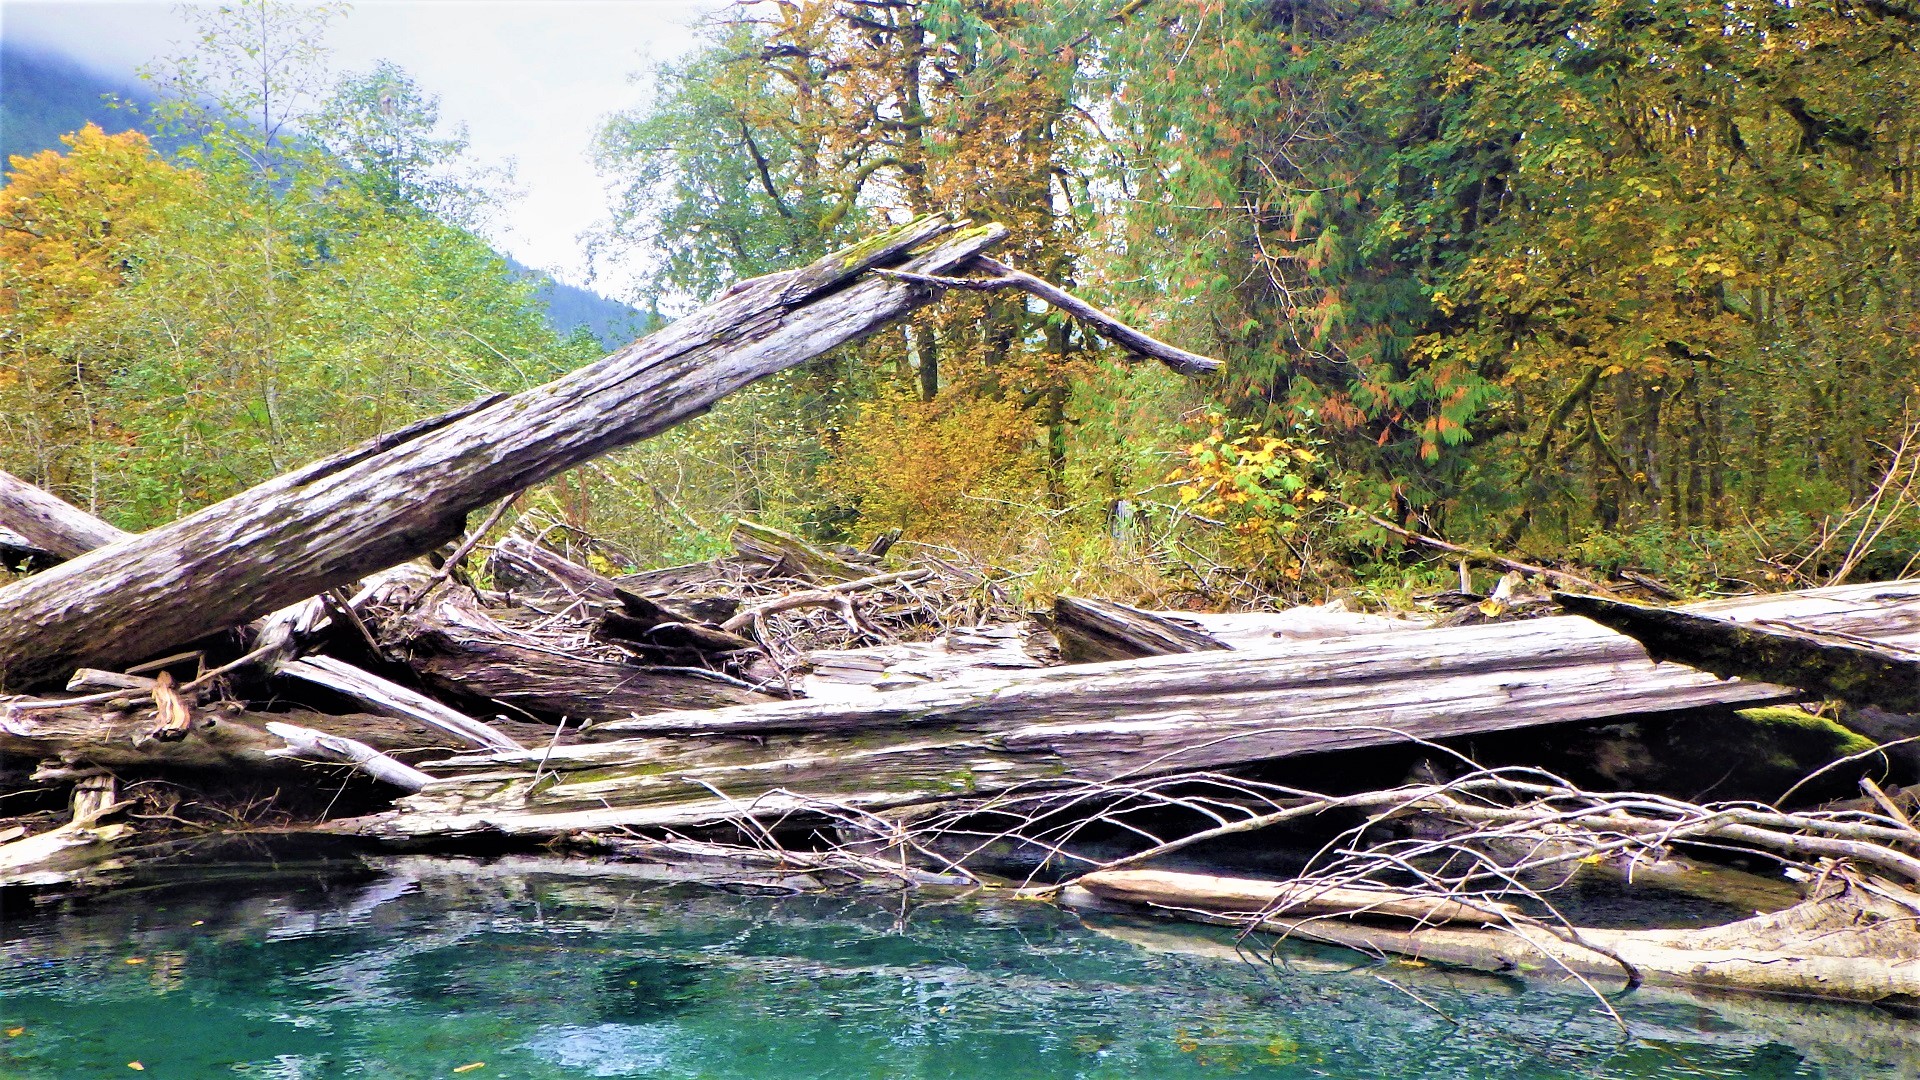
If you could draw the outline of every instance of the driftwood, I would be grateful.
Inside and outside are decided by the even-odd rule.
[[[1627,930],[1555,927],[1529,921],[1485,919],[1482,926],[1378,927],[1351,920],[1370,915],[1362,903],[1332,919],[1323,911],[1293,907],[1275,915],[1248,902],[1265,893],[1288,897],[1288,884],[1142,872],[1117,872],[1083,879],[1084,892],[1061,897],[1070,907],[1129,902],[1172,915],[1222,921],[1263,931],[1494,972],[1570,976],[1863,1000],[1910,1000],[1920,993],[1920,932],[1914,928],[1920,896],[1835,882],[1813,899],[1784,910],[1712,928],[1681,930]],[[1291,892],[1311,897],[1313,886],[1293,886]]]
[[[517,716],[600,721],[621,719],[675,702],[682,708],[707,708],[769,701],[774,699],[719,673],[690,668],[635,664],[609,648],[605,659],[584,655],[585,637],[566,651],[503,624],[460,592],[442,588],[410,612],[380,621],[378,637],[393,654],[404,656],[410,668],[430,689],[462,699],[493,702]]]
[[[1564,608],[1638,640],[1656,661],[1676,661],[1723,677],[1762,678],[1821,696],[1902,713],[1920,712],[1920,651],[1892,646],[1860,635],[1750,621],[1740,622],[1682,610],[1652,607],[1592,596],[1561,593],[1554,598]],[[1920,605],[1912,605],[1906,627],[1882,626],[1875,636],[1920,630]]]
[[[1021,785],[1150,776],[1343,749],[1690,707],[1789,700],[1796,692],[1770,684],[1734,681],[1651,661],[1633,641],[1573,616],[1446,630],[1421,630],[1292,644],[1282,651],[1191,654],[1032,672],[987,684],[949,683],[837,702],[786,702],[718,710],[658,714],[599,725],[596,734],[636,737],[544,753],[464,755],[428,766],[440,779],[383,820],[354,825],[376,833],[407,835],[494,829],[536,833],[599,826],[709,822],[746,813],[784,814],[821,800],[872,808],[982,794]],[[1795,617],[1870,635],[1904,623],[1920,599],[1920,582],[1897,586],[1849,587],[1704,605],[1701,609],[1751,618]],[[1906,599],[1891,603],[1876,599],[1891,590]]]
[[[800,269],[742,283],[712,305],[639,342],[543,387],[419,425],[286,475],[164,527],[94,551],[0,591],[0,685],[18,689],[63,676],[77,666],[115,667],[164,652],[211,630],[238,624],[431,550],[459,533],[466,514],[608,450],[645,438],[701,413],[731,392],[877,329],[928,301],[922,289],[864,273],[883,264],[931,274],[960,265],[1005,235],[998,226],[963,229],[938,217],[921,219]]]
[[[1060,595],[1052,608],[1051,628],[1060,646],[1062,659],[1071,665],[1151,656],[1229,649],[1227,645],[1204,631],[1167,617],[1115,602]]]
[[[317,656],[280,665],[275,674],[326,688],[375,713],[407,719],[450,734],[472,746],[505,750],[523,749],[520,744],[500,731],[422,694],[331,657]]]
[[[69,559],[126,538],[131,535],[4,471],[0,471],[0,523],[34,548],[60,559]]]
[[[420,730],[416,725],[386,717],[361,714],[322,714],[303,710],[269,713],[213,708],[198,711],[187,737],[167,742],[149,737],[154,725],[153,709],[108,713],[82,706],[9,713],[0,705],[0,754],[53,760],[71,767],[156,768],[237,772],[260,769],[285,771],[288,764],[271,753],[285,744],[267,733],[268,722],[292,722],[303,726],[320,727],[389,752],[422,751],[443,755],[457,749],[445,738]]]

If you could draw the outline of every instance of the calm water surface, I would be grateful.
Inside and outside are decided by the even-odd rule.
[[[972,897],[904,902],[896,897],[764,897],[643,880],[623,869],[546,862],[401,858],[356,871],[199,867],[195,882],[151,882],[80,902],[0,911],[0,1078],[377,1077],[966,1078],[1269,1077],[1435,1078],[1908,1077],[1920,1075],[1920,1025],[1874,1010],[1791,1002],[1709,999],[1646,990],[1617,1000],[1627,1033],[1577,989],[1368,962],[1350,953],[1289,946],[1274,964],[1236,958],[1232,937],[1168,925],[1085,921],[1046,905]]]

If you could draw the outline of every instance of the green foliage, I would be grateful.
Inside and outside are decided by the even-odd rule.
[[[533,283],[515,274],[484,242],[451,220],[474,191],[442,180],[459,174],[459,140],[432,137],[433,107],[396,68],[345,81],[332,96],[315,41],[329,9],[251,3],[220,10],[193,9],[202,31],[196,51],[158,64],[149,72],[168,97],[157,109],[163,131],[188,141],[171,167],[147,151],[144,139],[81,133],[68,156],[17,161],[6,192],[9,209],[33,229],[42,258],[9,260],[3,339],[13,355],[11,416],[59,418],[58,425],[11,423],[0,441],[6,467],[135,529],[163,522],[310,459],[493,390],[530,386],[600,352],[597,342],[557,340],[532,303]]]

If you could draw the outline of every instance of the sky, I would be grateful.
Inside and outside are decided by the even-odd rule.
[[[586,284],[588,266],[580,234],[607,214],[605,191],[588,158],[588,144],[599,121],[608,113],[643,103],[647,89],[632,78],[660,60],[674,59],[695,45],[693,28],[702,15],[725,6],[724,0],[359,0],[328,32],[332,66],[339,72],[367,70],[381,58],[405,68],[424,92],[440,95],[442,124],[467,124],[472,159],[483,167],[515,163],[516,187],[523,193],[491,230],[491,240],[514,257],[574,284]],[[0,0],[0,32],[10,41],[52,48],[91,68],[132,81],[134,68],[159,57],[184,52],[190,31],[171,3],[115,0]],[[595,290],[618,297],[626,279],[618,267],[605,267]]]

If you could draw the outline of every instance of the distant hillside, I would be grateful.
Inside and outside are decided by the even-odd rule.
[[[61,149],[60,136],[77,130],[91,120],[112,134],[140,126],[141,112],[110,107],[102,95],[113,94],[144,107],[149,100],[134,79],[119,80],[88,68],[58,54],[0,39],[0,161],[15,155],[31,155],[47,149]]]
[[[536,294],[547,307],[549,323],[564,335],[584,326],[608,349],[617,348],[650,331],[650,314],[584,289],[562,283],[544,273],[525,266],[510,258],[509,265],[515,272],[537,280],[541,284]]]
[[[60,54],[0,40],[0,155],[31,155],[47,149],[62,149],[61,136],[92,122],[111,133],[137,128],[151,99],[136,81],[101,73]],[[513,271],[542,281],[537,297],[546,305],[548,321],[563,335],[585,326],[609,349],[625,344],[646,331],[647,314],[583,289],[559,283],[549,276],[508,259]],[[110,108],[104,95],[115,95],[136,105],[138,109]]]

